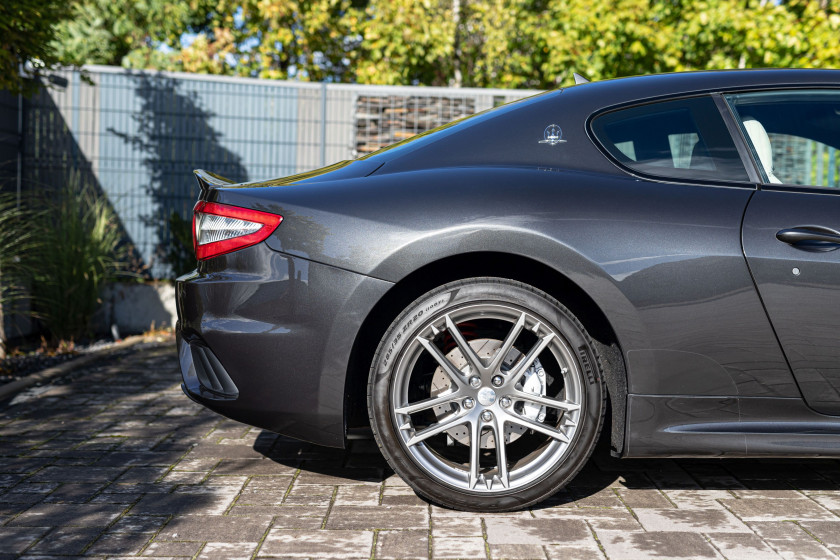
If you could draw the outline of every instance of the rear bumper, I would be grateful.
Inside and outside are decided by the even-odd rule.
[[[229,418],[296,438],[327,446],[342,447],[345,443],[345,387],[349,357],[360,326],[374,305],[393,284],[273,251],[263,243],[255,246],[201,263],[199,270],[178,279],[176,286],[178,314],[177,339],[184,391],[192,399]]]

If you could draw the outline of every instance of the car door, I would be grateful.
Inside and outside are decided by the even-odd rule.
[[[743,221],[743,249],[756,285],[774,329],[806,402],[814,411],[840,416],[840,89],[778,91],[729,95],[727,99],[750,147],[765,184],[750,199]]]

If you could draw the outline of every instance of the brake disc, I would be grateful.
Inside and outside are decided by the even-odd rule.
[[[544,369],[537,358],[524,375],[521,382],[523,392],[541,396],[546,396],[546,379]],[[496,355],[503,342],[495,339],[476,339],[469,342],[472,349],[480,358],[489,359]],[[451,378],[438,366],[433,375],[430,394],[431,397],[450,391],[452,385]],[[545,407],[538,404],[523,402],[520,414],[530,420],[542,422],[545,418]],[[446,431],[448,444],[453,446],[455,442],[469,446],[469,434],[466,426],[459,426]],[[458,370],[468,371],[468,362],[457,347],[445,356]],[[519,425],[505,424],[505,443],[515,442],[528,428]],[[510,369],[523,355],[513,347],[504,360],[502,366],[503,371]],[[485,431],[481,436],[481,449],[495,448],[495,438],[493,432]],[[433,412],[439,421],[452,412],[451,405],[434,406]]]

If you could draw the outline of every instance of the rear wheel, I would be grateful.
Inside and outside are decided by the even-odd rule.
[[[374,434],[389,464],[415,491],[435,502],[460,510],[501,511],[524,507],[548,497],[574,477],[590,455],[602,426],[606,396],[597,354],[583,326],[566,308],[547,294],[525,284],[497,278],[474,278],[445,285],[416,300],[394,321],[380,343],[372,364],[368,389],[369,411]]]

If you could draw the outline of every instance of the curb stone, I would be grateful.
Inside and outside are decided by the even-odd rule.
[[[114,344],[106,349],[86,353],[55,366],[42,370],[5,384],[0,385],[0,401],[11,395],[38,383],[46,381],[66,374],[77,368],[101,358],[106,357],[116,352],[136,345],[144,340],[143,335],[134,335]]]

